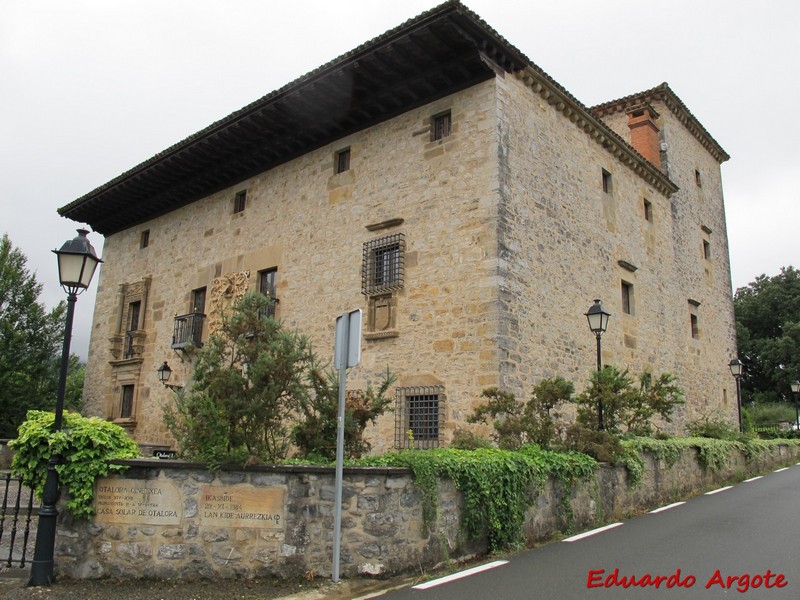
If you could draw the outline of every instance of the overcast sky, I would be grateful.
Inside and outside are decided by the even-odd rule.
[[[277,88],[438,4],[435,0],[294,0],[285,2],[241,0],[0,0],[0,227],[25,254],[44,287],[42,300],[50,307],[66,297],[59,287],[55,257],[50,251],[75,235],[76,224],[57,215],[56,210],[173,144]],[[468,0],[464,3],[588,107],[666,82],[732,158],[722,166],[734,288],[745,286],[760,274],[776,275],[782,266],[800,266],[800,134],[796,112],[800,88],[800,3],[796,0],[659,0]],[[78,301],[72,351],[86,355],[95,289],[96,282]],[[103,237],[95,232],[88,237],[102,256]]]

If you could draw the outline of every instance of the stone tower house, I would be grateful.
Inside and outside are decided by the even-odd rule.
[[[563,375],[582,389],[595,365],[595,341],[583,315],[597,297],[613,315],[603,341],[603,363],[676,374],[688,398],[672,427],[680,432],[685,420],[720,408],[732,420],[736,412],[735,386],[726,366],[736,352],[730,273],[720,166],[729,157],[666,84],[592,108],[586,107],[461,3],[452,0],[413,19],[207,127],[59,210],[106,236],[85,386],[88,411],[124,424],[143,447],[171,445],[160,410],[173,396],[157,381],[157,366],[169,360],[175,383],[184,383],[190,372],[189,342],[206,340],[227,301],[251,289],[277,297],[277,317],[311,337],[320,356],[332,357],[334,318],[344,311],[362,307],[365,317],[361,364],[347,376],[353,388],[375,381],[388,365],[398,376],[395,412],[385,415],[369,433],[376,452],[409,443],[404,431],[414,428],[416,444],[446,444],[478,402],[482,389],[495,385],[525,397],[543,377]]]

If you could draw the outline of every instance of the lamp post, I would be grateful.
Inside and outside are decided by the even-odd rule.
[[[610,314],[604,308],[601,303],[600,299],[595,299],[593,304],[585,314],[587,318],[591,332],[595,334],[596,338],[596,347],[597,369],[598,373],[602,369],[601,350],[601,336],[606,331]],[[598,398],[598,426],[599,430],[604,430],[602,399]]]
[[[58,259],[59,276],[60,284],[67,294],[67,309],[53,431],[61,431],[74,311],[77,295],[88,288],[98,264],[104,262],[97,257],[94,249],[86,236],[89,231],[79,228],[77,237],[64,243],[60,250],[53,250]],[[58,513],[56,505],[60,497],[59,477],[55,467],[61,463],[61,455],[53,453],[48,461],[47,472],[39,516],[34,557],[31,563],[31,573],[28,586],[50,585],[53,581],[54,553],[57,519]]]
[[[737,407],[738,413],[739,431],[743,432],[742,414],[741,405],[741,386],[740,382],[744,367],[744,363],[737,358],[735,358],[730,361],[729,366],[731,372],[736,382]]]
[[[796,417],[794,425],[792,429],[796,431],[800,429],[800,416],[798,413],[798,402],[800,394],[800,381],[795,380],[795,381],[790,382],[790,386],[793,396],[796,412]]]

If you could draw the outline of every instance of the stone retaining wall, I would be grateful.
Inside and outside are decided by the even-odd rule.
[[[334,496],[334,469],[318,467],[280,466],[209,472],[202,465],[180,461],[132,460],[126,474],[99,480],[96,487],[97,516],[90,522],[76,522],[64,511],[60,518],[56,552],[57,574],[73,578],[119,577],[150,578],[302,577],[331,575]],[[440,482],[438,521],[426,530],[422,515],[422,495],[410,470],[389,468],[347,468],[344,476],[341,572],[343,577],[386,576],[433,566],[445,560],[486,552],[486,540],[468,542],[459,530],[463,499],[450,481]],[[630,487],[626,468],[602,464],[593,476],[569,486],[552,478],[539,490],[524,523],[527,543],[543,541],[565,530],[579,531],[687,496],[712,486],[793,462],[800,458],[800,447],[779,445],[772,453],[750,460],[735,452],[727,468],[717,474],[701,466],[696,448],[686,448],[673,465],[646,455],[645,473],[638,487]]]

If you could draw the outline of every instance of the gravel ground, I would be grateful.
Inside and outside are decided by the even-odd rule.
[[[290,582],[274,580],[230,580],[190,582],[127,580],[58,581],[51,587],[26,588],[27,578],[18,573],[2,573],[0,577],[0,597],[4,600],[44,599],[53,600],[103,600],[113,598],[125,600],[260,600],[282,598],[300,600],[342,600],[355,598],[393,586],[390,582],[361,581],[357,580],[352,582],[343,580],[338,583],[321,579],[308,582]]]

